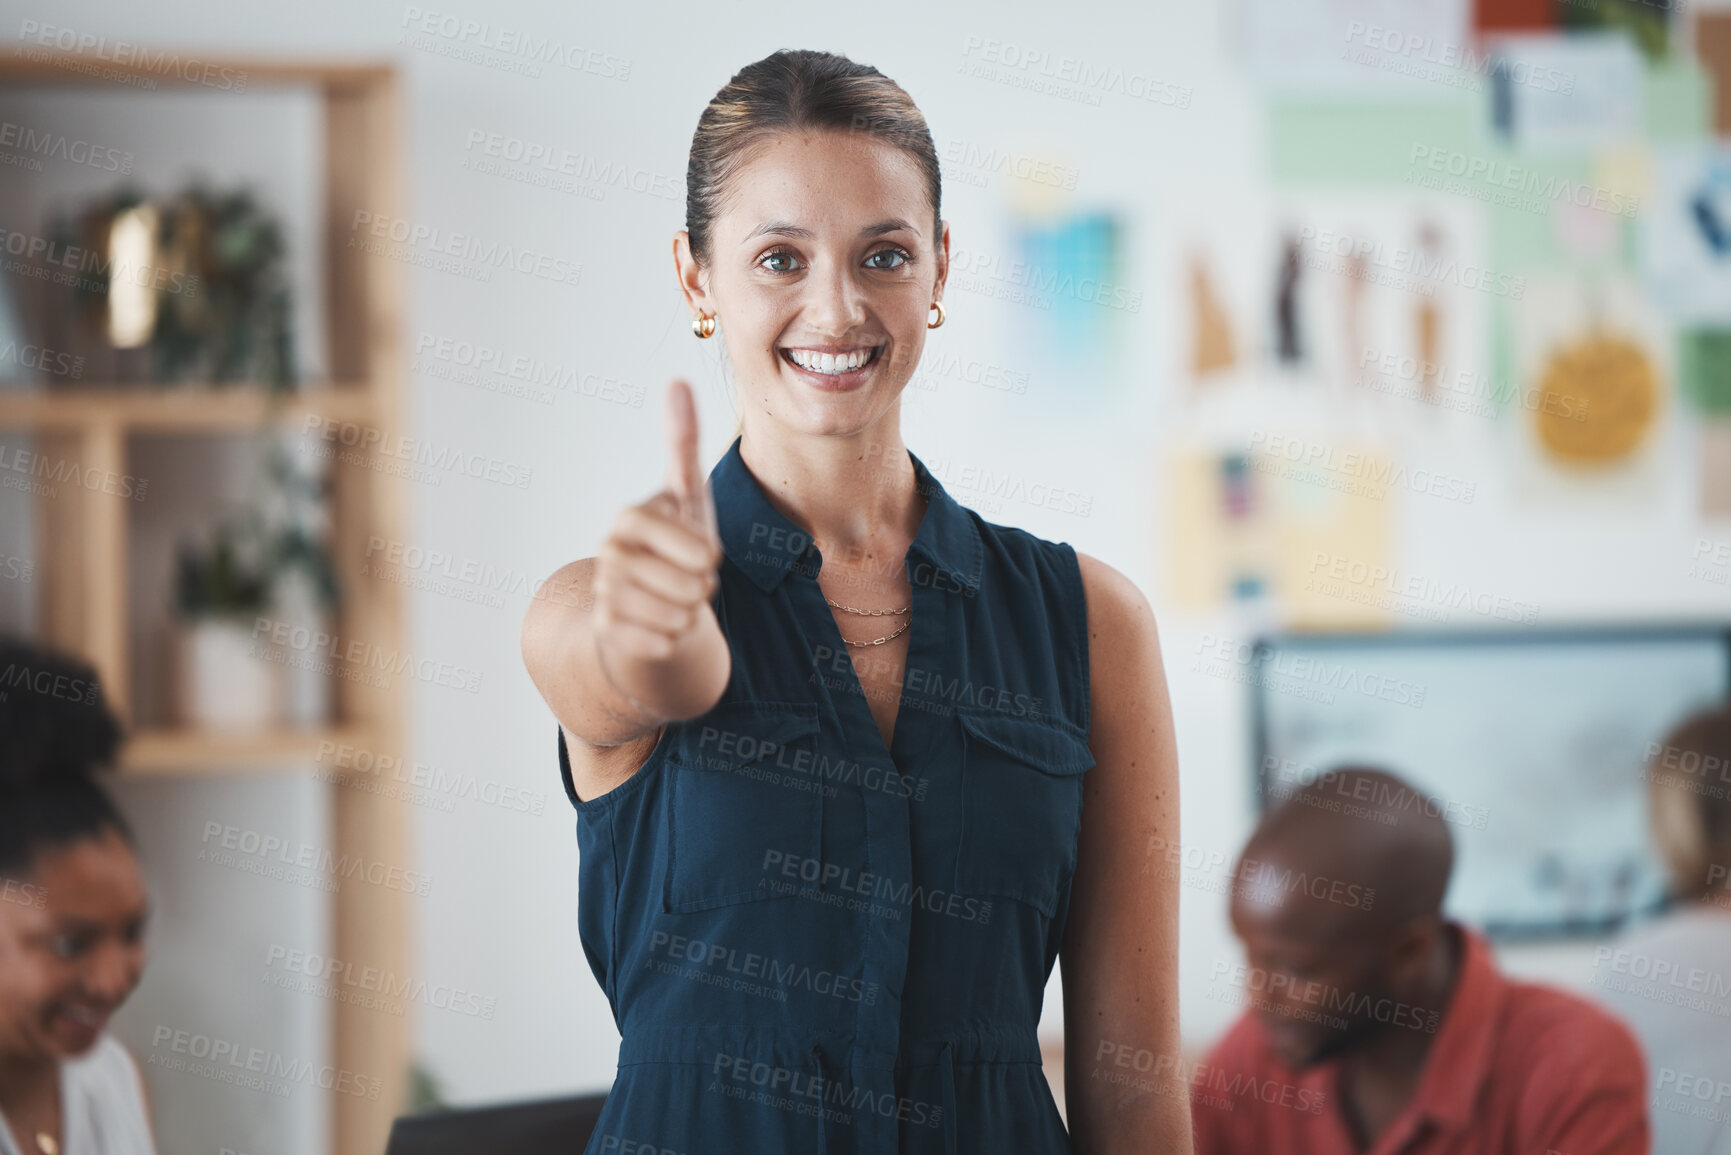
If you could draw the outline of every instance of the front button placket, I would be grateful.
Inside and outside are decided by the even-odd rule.
[[[879,997],[874,1005],[859,1004],[856,1014],[857,1044],[847,1065],[847,1110],[860,1155],[895,1155],[898,1143],[896,1112],[876,1109],[880,1103],[896,1103],[895,1066],[899,1048],[901,1012],[909,959],[911,918],[893,919],[863,914],[863,979],[878,986]],[[850,657],[844,663],[844,688],[830,694],[842,727],[843,751],[859,756],[859,774],[848,776],[862,797],[867,841],[862,856],[837,847],[843,865],[853,865],[874,878],[912,879],[911,802],[898,791],[871,787],[867,782],[883,783],[883,776],[864,773],[868,766],[901,773],[890,748],[886,747]],[[832,653],[850,654],[816,576],[822,568],[822,554],[813,543],[797,573],[805,578],[789,582],[789,595],[800,599],[801,618],[807,625],[810,653],[826,645]],[[928,611],[916,588],[909,631],[908,667],[932,629],[921,629],[921,617]],[[904,747],[911,720],[899,707],[891,743]]]

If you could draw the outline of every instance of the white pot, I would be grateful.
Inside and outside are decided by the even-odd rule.
[[[289,726],[306,728],[323,726],[331,720],[333,680],[323,661],[316,660],[317,654],[310,652],[282,665],[284,692],[283,719]],[[272,620],[288,625],[292,637],[304,627],[303,636],[319,637],[327,634],[330,625],[328,616],[318,605],[316,593],[304,571],[297,569],[279,579],[273,602]]]
[[[175,723],[183,726],[232,731],[268,729],[282,722],[284,652],[263,636],[255,638],[251,619],[208,617],[177,624],[172,698]]]

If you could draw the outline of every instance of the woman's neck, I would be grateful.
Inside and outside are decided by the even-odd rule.
[[[45,1101],[52,1101],[58,1087],[59,1061],[54,1055],[22,1054],[0,1051],[0,1114],[15,1116],[32,1112],[18,1110],[32,1107]]]
[[[852,438],[806,437],[767,438],[755,442],[748,432],[741,441],[741,457],[773,505],[811,534],[828,560],[862,559],[893,546],[905,547],[918,532],[926,502],[917,490],[914,466],[896,428],[871,431]]]

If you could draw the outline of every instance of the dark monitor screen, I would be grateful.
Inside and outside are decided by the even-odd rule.
[[[1263,810],[1319,779],[1325,805],[1351,806],[1352,798],[1330,796],[1329,770],[1349,763],[1382,767],[1414,785],[1413,796],[1394,800],[1442,815],[1455,839],[1455,867],[1445,905],[1449,914],[1503,939],[1598,934],[1665,903],[1665,879],[1648,830],[1645,767],[1668,731],[1690,713],[1723,702],[1731,690],[1731,625],[1709,624],[1474,632],[1404,631],[1368,634],[1292,634],[1260,638],[1251,647],[1256,795]]]
[[[492,1107],[441,1111],[402,1117],[395,1121],[385,1155],[570,1155],[582,1151],[589,1141],[605,1100],[605,1094],[506,1104]]]

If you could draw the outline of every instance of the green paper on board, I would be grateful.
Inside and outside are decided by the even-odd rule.
[[[1489,341],[1490,349],[1490,377],[1495,386],[1499,409],[1506,409],[1508,402],[1521,393],[1523,383],[1518,380],[1514,336],[1514,320],[1509,303],[1505,299],[1492,303]]]
[[[1679,392],[1701,413],[1718,416],[1731,415],[1731,328],[1686,329],[1678,334],[1678,372]]]
[[[1710,81],[1704,70],[1693,60],[1682,60],[1651,67],[1646,70],[1645,115],[1645,134],[1652,141],[1690,140],[1712,134],[1712,94]]]
[[[1286,100],[1273,103],[1268,113],[1270,176],[1275,183],[1365,184],[1407,184],[1414,170],[1413,153],[1416,146],[1470,153],[1481,148],[1477,125],[1483,96],[1451,92],[1444,103],[1418,103],[1382,98],[1355,103]]]

